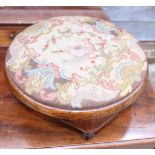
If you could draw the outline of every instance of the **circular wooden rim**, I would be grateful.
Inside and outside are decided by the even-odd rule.
[[[147,74],[145,75],[145,79],[141,81],[141,82],[137,88],[130,94],[125,98],[110,105],[108,105],[104,107],[91,109],[89,110],[73,110],[61,109],[53,107],[50,107],[39,102],[31,98],[25,94],[15,85],[13,83],[5,66],[6,75],[8,79],[14,94],[15,94],[17,98],[23,102],[24,104],[41,113],[58,118],[71,120],[86,119],[93,117],[107,116],[108,115],[119,112],[120,111],[134,102],[141,93],[143,90],[147,76]]]

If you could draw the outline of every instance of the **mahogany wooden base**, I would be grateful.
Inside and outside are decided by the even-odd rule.
[[[94,134],[98,131],[115,116],[121,111],[123,110],[136,101],[136,99],[140,96],[143,91],[146,81],[147,77],[147,73],[145,76],[145,79],[140,83],[138,87],[134,90],[127,96],[117,101],[110,105],[103,107],[94,109],[86,110],[78,110],[80,111],[72,110],[60,109],[52,107],[47,106],[31,98],[18,88],[12,80],[6,68],[5,69],[7,78],[13,93],[14,93],[16,97],[20,100],[26,105],[35,110],[39,112],[59,119],[63,122],[81,131],[82,131],[84,139],[89,139],[93,137]]]
[[[82,120],[71,121],[67,120],[59,120],[62,122],[78,130],[82,133],[82,137],[86,140],[88,140],[93,137],[94,137],[95,133],[96,133],[105,125],[117,115],[117,113],[115,114],[113,114],[109,116],[105,117],[94,118]]]
[[[146,74],[146,78],[140,84],[131,94],[120,100],[110,105],[104,107],[98,108],[91,110],[80,110],[82,111],[66,110],[48,107],[35,100],[34,100],[22,92],[12,81],[8,73],[7,68],[6,71],[6,75],[11,88],[16,97],[19,99],[25,104],[35,110],[41,113],[60,119],[63,122],[83,132],[83,138],[87,139],[87,140],[93,137],[97,131],[98,131],[115,116],[119,112],[123,110],[136,101],[136,100],[141,94],[145,85],[147,76]]]

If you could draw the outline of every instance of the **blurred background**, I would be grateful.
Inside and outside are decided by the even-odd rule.
[[[102,7],[111,20],[117,24],[124,28],[134,35],[138,40],[143,41],[150,41],[155,40],[155,6],[148,7],[138,6],[126,6],[116,7],[118,6],[111,7],[113,6],[105,7],[106,6]]]

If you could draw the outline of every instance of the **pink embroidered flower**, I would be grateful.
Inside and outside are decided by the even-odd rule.
[[[15,78],[18,82],[19,83],[21,84],[25,82],[26,79],[22,76],[22,71],[20,70],[15,73]]]
[[[91,39],[86,39],[84,43],[87,45],[89,45],[92,49],[92,51],[96,51],[96,49],[94,45],[90,40]]]
[[[49,65],[54,69],[55,77],[56,79],[60,79],[60,75],[59,68],[58,66],[52,63]]]
[[[18,41],[23,44],[30,44],[36,42],[38,38],[38,36],[32,36],[30,37],[25,35],[21,35],[18,37]]]
[[[110,77],[110,73],[105,71],[103,74],[106,78],[109,78]]]
[[[139,55],[137,53],[133,52],[130,53],[130,57],[132,60],[136,60],[135,61],[139,59]]]
[[[107,80],[104,80],[100,81],[101,86],[107,89],[116,90],[117,90],[117,87],[115,85],[115,81],[113,80],[105,81]]]
[[[115,81],[110,79],[108,80],[102,79],[102,76],[108,77],[111,76],[107,73],[109,72],[104,72],[100,73],[97,77],[97,79],[100,85],[104,88],[112,90],[117,90],[117,88],[115,84]]]
[[[91,60],[91,63],[94,64],[95,64],[95,60]]]
[[[102,71],[98,77],[98,79],[101,79],[103,75],[105,78],[110,78],[110,73],[106,71],[103,71],[103,73]]]
[[[54,17],[52,20],[52,18],[48,21],[51,23],[52,27],[61,26],[63,23],[63,21],[58,19],[54,19]]]
[[[79,88],[81,84],[85,83],[87,80],[87,79],[82,77],[75,73],[74,72],[71,76],[71,81],[73,81],[76,85],[76,89],[78,89]]]
[[[83,67],[80,67],[80,70],[83,70]]]
[[[41,98],[45,100],[51,100],[51,101],[55,99],[57,97],[57,93],[56,92],[50,93],[46,93],[43,89],[40,93]]]

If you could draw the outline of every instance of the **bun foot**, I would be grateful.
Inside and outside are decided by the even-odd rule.
[[[85,132],[82,134],[82,138],[86,140],[88,140],[94,137],[95,133],[89,133]]]

